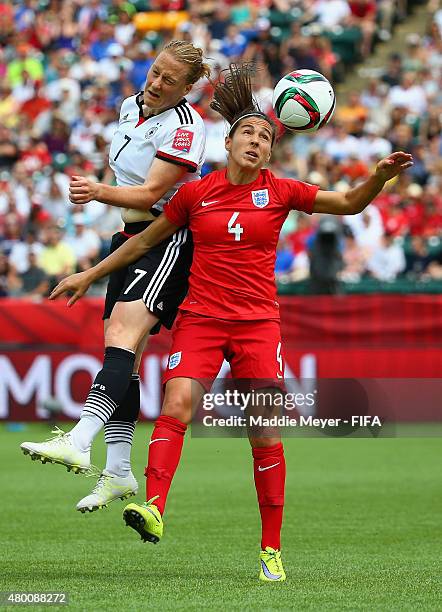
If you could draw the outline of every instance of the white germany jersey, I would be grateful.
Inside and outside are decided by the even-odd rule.
[[[121,107],[118,128],[112,140],[109,155],[109,162],[116,178],[117,185],[122,186],[143,185],[148,175],[149,170],[155,158],[183,166],[188,172],[151,208],[158,212],[162,212],[163,206],[178,188],[183,184],[200,177],[201,167],[204,161],[206,140],[204,123],[201,117],[188,103],[184,97],[176,106],[145,120],[142,107],[143,92],[138,93],[124,100]],[[151,217],[149,212],[125,209],[121,214],[125,222],[138,221]]]

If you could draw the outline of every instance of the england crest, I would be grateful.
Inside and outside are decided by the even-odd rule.
[[[263,189],[261,190],[253,191],[251,192],[252,196],[252,200],[255,206],[259,208],[264,208],[269,202],[269,198],[268,189]]]
[[[170,370],[173,369],[178,366],[181,360],[182,351],[172,354],[169,358],[169,363],[168,367]]]

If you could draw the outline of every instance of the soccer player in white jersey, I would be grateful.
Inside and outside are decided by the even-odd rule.
[[[76,505],[81,512],[99,509],[115,499],[137,494],[138,485],[131,471],[130,454],[134,431],[140,408],[139,369],[141,357],[149,334],[157,333],[161,324],[168,328],[172,326],[177,310],[187,291],[187,281],[193,252],[191,235],[186,228],[182,228],[140,261],[110,276],[104,310],[105,352],[104,362],[91,387],[80,420],[69,433],[58,432],[54,438],[44,443],[25,442],[21,446],[23,452],[41,460],[63,464],[77,473],[90,469],[90,448],[94,438],[103,426],[107,448],[107,462],[93,491]],[[182,184],[199,178],[205,152],[205,130],[202,118],[186,101],[185,96],[199,79],[210,74],[209,66],[203,62],[202,50],[185,41],[173,40],[163,48],[148,71],[144,90],[124,100],[121,107],[118,128],[111,143],[109,160],[117,181],[117,187],[97,183],[76,175],[70,183],[70,200],[77,205],[96,200],[121,208],[124,230],[114,235],[111,247],[112,253],[130,237],[145,229],[162,211],[163,205]]]

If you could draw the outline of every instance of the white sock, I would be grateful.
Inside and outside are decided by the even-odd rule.
[[[95,437],[104,425],[102,420],[96,416],[88,413],[89,414],[84,415],[70,432],[74,446],[83,452],[85,451],[89,451],[92,443]]]
[[[106,448],[107,447],[106,471],[118,477],[126,477],[129,475],[131,467],[130,457],[131,453],[131,445],[127,442],[119,442],[107,443]]]

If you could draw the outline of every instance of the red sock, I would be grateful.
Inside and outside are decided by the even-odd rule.
[[[270,447],[257,447],[252,449],[254,461],[254,477],[261,517],[262,529],[261,549],[263,550],[268,546],[276,549],[280,549],[280,535],[282,523],[284,500],[284,492],[286,468],[282,442]]]
[[[148,500],[159,494],[159,498],[154,503],[163,515],[167,497],[171,483],[180,459],[184,437],[188,425],[181,422],[177,418],[166,416],[160,416],[156,421],[149,445],[148,460],[148,464],[145,470],[146,482],[146,499]]]

